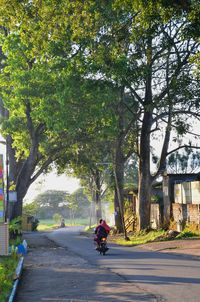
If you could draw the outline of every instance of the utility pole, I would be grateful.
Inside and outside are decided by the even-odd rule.
[[[7,222],[8,213],[9,197],[9,161],[8,150],[7,139],[6,141],[6,196],[5,211],[5,222]]]

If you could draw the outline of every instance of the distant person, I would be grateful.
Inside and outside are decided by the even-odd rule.
[[[65,220],[66,219],[62,218],[60,224],[61,229],[62,228],[65,227]]]

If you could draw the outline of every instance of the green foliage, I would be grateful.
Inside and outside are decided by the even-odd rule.
[[[34,216],[37,216],[39,209],[39,205],[35,202],[30,202],[32,203],[25,204],[23,207],[23,214]]]
[[[147,162],[148,152],[152,149],[150,137],[164,135],[165,131],[176,127],[179,134],[184,135],[190,128],[182,114],[189,112],[194,116],[199,114],[198,95],[199,91],[198,84],[193,76],[193,67],[192,58],[196,62],[198,47],[194,40],[198,40],[199,20],[198,14],[200,7],[198,1],[166,1],[162,0],[150,1],[127,0],[99,1],[92,0],[76,1],[17,1],[13,4],[7,1],[2,1],[0,11],[1,37],[0,41],[3,53],[1,65],[0,86],[0,95],[9,114],[3,121],[3,133],[11,135],[18,163],[22,160],[25,171],[19,169],[21,174],[16,176],[16,181],[25,180],[27,189],[32,180],[36,167],[40,169],[40,173],[48,168],[49,164],[55,160],[63,168],[68,162],[84,180],[85,175],[89,184],[90,176],[88,170],[94,169],[94,163],[104,160],[109,160],[116,149],[116,142],[120,143],[124,160],[134,152],[140,157],[140,163]],[[157,175],[161,172],[165,163],[168,144],[167,139],[158,163]],[[97,148],[97,141],[101,141],[101,147]],[[22,199],[26,192],[22,190]],[[147,153],[147,158],[141,158]],[[26,173],[25,179],[22,172]]]
[[[181,239],[193,237],[197,237],[197,234],[190,231],[186,231],[186,230],[180,233],[180,234],[176,236],[176,239]]]
[[[34,213],[34,211],[39,219],[46,219],[51,218],[56,213],[63,217],[68,218],[70,217],[72,211],[74,216],[83,218],[88,216],[88,211],[90,204],[88,199],[82,188],[81,188],[70,194],[66,191],[62,191],[50,190],[45,192],[38,195],[32,203],[25,206],[25,211]]]
[[[58,227],[58,226],[57,222],[55,225],[55,223],[51,218],[51,220],[49,219],[47,220],[40,220],[37,230],[40,231],[44,231],[54,229]]]
[[[52,190],[48,190],[44,192],[36,196],[36,197],[33,202],[33,203],[39,207],[42,207],[57,208],[62,204],[67,204],[67,198],[69,195],[70,194],[66,191]]]
[[[181,239],[193,237],[198,237],[200,236],[200,232],[199,225],[198,225],[195,223],[188,223],[185,227],[183,231],[175,238],[180,239]]]
[[[9,238],[9,244],[11,247],[15,247],[19,245],[19,243],[20,245],[22,241],[22,237],[21,236],[17,236],[14,238]]]
[[[132,155],[126,163],[125,165],[125,169],[124,174],[125,172],[125,178],[124,180],[125,184],[125,188],[133,188],[137,187],[138,181],[138,159],[136,155]]]
[[[151,202],[155,203],[159,202],[161,198],[157,195],[152,195],[151,198]]]
[[[11,238],[15,238],[19,235],[21,235],[22,231],[22,219],[20,215],[19,217],[17,217],[10,221],[9,226],[9,231]]]
[[[7,301],[8,296],[12,288],[13,284],[13,279],[19,258],[15,255],[17,254],[12,254],[11,256],[7,257],[0,257],[0,301],[3,302]]]
[[[140,232],[133,235],[134,236],[129,236],[130,240],[131,241],[127,241],[122,238],[118,239],[118,238],[115,239],[116,243],[123,245],[125,245],[130,246],[143,244],[154,241],[160,238],[161,237],[165,236],[166,232],[166,231],[163,230],[153,231],[148,232],[144,230]]]
[[[41,219],[38,227],[38,231],[43,231],[58,228],[58,224],[56,223],[51,219],[43,219],[42,221]],[[86,218],[75,218],[72,224],[71,219],[66,219],[65,217],[65,225],[68,226],[75,225],[79,226],[88,225],[89,221],[88,222],[89,218],[88,217]]]
[[[86,226],[84,230],[86,232],[89,234],[94,234],[94,229],[95,229],[97,225],[95,224],[91,226]]]
[[[55,223],[59,223],[61,220],[62,216],[60,214],[56,213],[55,213],[52,218],[53,218],[53,219]]]

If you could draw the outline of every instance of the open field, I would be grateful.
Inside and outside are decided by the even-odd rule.
[[[39,219],[39,224],[37,230],[40,231],[49,230],[54,228],[58,228],[60,224],[61,223],[57,223],[52,219]],[[73,221],[69,219],[65,219],[65,225],[68,226],[74,226],[83,225],[87,226],[89,224],[89,220],[88,219],[78,218],[76,219],[73,220]]]

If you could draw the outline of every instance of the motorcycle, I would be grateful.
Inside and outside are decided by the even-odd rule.
[[[99,245],[100,246],[96,249],[99,251],[100,255],[103,254],[104,256],[109,249],[107,246],[107,241],[105,237],[103,237],[100,242]]]

